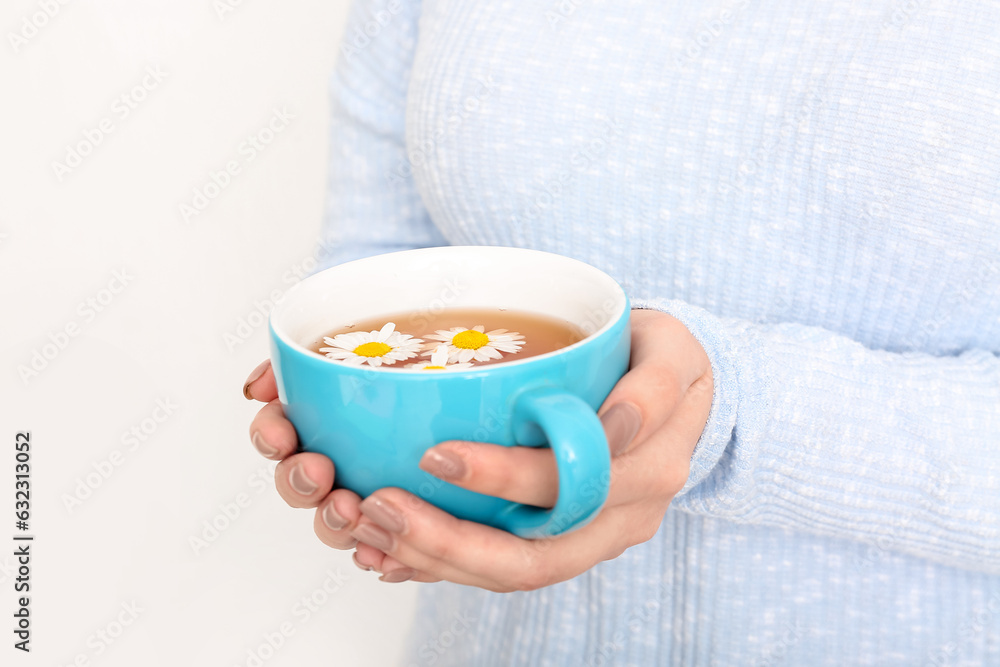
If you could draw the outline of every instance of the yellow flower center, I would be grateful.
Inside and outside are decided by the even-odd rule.
[[[357,355],[370,358],[383,356],[393,350],[390,346],[382,342],[373,341],[371,342],[365,343],[355,348],[353,351]]]
[[[426,366],[425,365],[424,370],[444,370],[444,366],[429,365],[431,366]]]
[[[466,349],[477,350],[489,343],[489,339],[486,334],[473,330],[465,330],[455,335],[452,340],[452,344],[457,348]]]

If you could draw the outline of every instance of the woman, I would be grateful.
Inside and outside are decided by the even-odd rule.
[[[632,366],[600,411],[616,463],[609,505],[588,528],[535,544],[483,526],[461,522],[392,488],[363,499],[332,487],[335,471],[324,456],[296,452],[295,432],[283,416],[266,362],[247,380],[247,396],[268,402],[251,426],[252,441],[265,456],[279,460],[277,489],[291,506],[316,508],[316,533],[330,547],[356,550],[355,561],[388,581],[455,582],[424,586],[408,664],[489,665],[1000,664],[1000,149],[992,133],[1000,122],[1000,8],[997,4],[857,2],[654,2],[467,3],[358,0],[353,10],[334,81],[327,244],[336,246],[325,265],[392,250],[449,244],[521,245],[576,257],[608,272],[623,285],[635,304]],[[522,502],[550,504],[558,490],[548,452],[442,443],[424,457],[424,469],[460,486]]]

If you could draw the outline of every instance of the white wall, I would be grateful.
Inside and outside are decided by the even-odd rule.
[[[264,665],[390,665],[397,658],[412,609],[415,585],[385,585],[353,567],[349,555],[326,548],[312,535],[312,512],[287,508],[272,489],[269,465],[250,448],[246,430],[256,407],[241,396],[242,381],[267,352],[265,329],[252,314],[256,304],[288,288],[308,262],[321,217],[326,153],[326,80],[335,58],[347,2],[228,0],[236,8],[220,17],[212,0],[179,2],[144,0],[6,0],[0,13],[0,156],[0,292],[4,314],[0,350],[0,616],[4,617],[0,664],[57,665],[248,665],[248,650],[284,625],[294,632]],[[27,657],[12,649],[14,496],[14,439],[18,429],[32,433],[32,652]],[[202,213],[186,221],[178,208],[232,159],[241,170]],[[239,150],[248,135],[266,127],[276,108],[295,116],[253,160]],[[103,122],[112,131],[68,173],[52,166]],[[195,553],[190,537],[212,538],[203,527],[238,498],[248,504],[210,544]],[[321,600],[328,571],[345,580],[309,618],[295,605],[306,595]],[[109,646],[95,633],[105,628],[116,634],[122,606],[135,603],[142,612]],[[59,10],[21,44],[10,41],[48,3]],[[142,83],[148,67],[162,71],[159,83],[149,76],[126,117],[120,98]],[[178,406],[161,424],[150,420],[159,400]],[[52,358],[35,358],[38,375],[26,375],[35,351]],[[143,442],[122,435],[145,426]],[[227,343],[225,335],[249,334],[245,341]],[[257,326],[237,331],[244,319]],[[124,271],[124,287],[112,279]]]

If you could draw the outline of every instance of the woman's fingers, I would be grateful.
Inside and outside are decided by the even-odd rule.
[[[381,575],[379,579],[387,583],[401,583],[407,581],[415,580],[421,573],[405,564],[388,555],[384,555],[381,564],[378,570]]]
[[[509,447],[493,444],[458,441],[448,441],[430,449],[421,457],[420,468],[443,480],[461,487],[487,495],[496,496],[514,502],[544,507],[554,506],[558,492],[558,476],[553,452],[549,448]]]
[[[325,544],[334,548],[344,550],[352,548],[358,543],[350,534],[350,531],[356,524],[361,515],[359,507],[361,500],[357,494],[347,489],[335,489],[325,497],[317,507],[314,518],[314,531],[319,539]]]
[[[334,467],[332,461],[326,456],[316,453],[299,453],[291,456],[280,462],[275,470],[275,483],[279,494],[290,506],[298,508],[316,508],[331,491],[334,478]]]
[[[421,469],[443,480],[466,489],[519,503],[548,508],[554,506],[558,495],[558,470],[551,448],[509,447],[494,444],[459,441],[449,441],[435,446],[426,452],[420,462]],[[624,450],[635,437],[641,426],[641,415],[635,406],[625,402],[606,410],[601,419],[612,456]]]
[[[508,533],[470,522],[462,521],[399,489],[382,489],[365,500],[362,505],[363,517],[352,534],[359,540],[358,559],[362,565],[370,565],[380,571],[386,558],[390,556],[410,569],[453,582],[498,591],[503,590],[494,579],[502,577],[501,568],[516,568],[512,561],[494,563],[491,556],[473,563],[480,554],[494,554],[507,541],[507,552],[518,539]],[[436,530],[441,539],[430,545],[421,544],[420,536]],[[410,541],[412,537],[417,537],[418,547]],[[435,525],[427,526],[428,521]]]
[[[387,583],[401,583],[407,581],[430,583],[441,581],[441,579],[416,570],[379,550],[369,545],[362,543],[358,543],[356,552],[352,555],[355,565],[360,569],[366,571],[373,571],[381,575],[379,579]]]
[[[277,398],[278,394],[275,380],[270,360],[265,360],[252,371],[245,382],[243,390],[244,396],[249,400],[256,400],[264,402],[270,402]]]
[[[356,566],[363,570],[382,573],[382,564],[387,555],[384,552],[374,546],[358,541],[355,553],[352,557]]]
[[[360,498],[354,493],[345,489],[331,490],[334,478],[333,464],[326,456],[309,453],[296,453],[298,444],[296,431],[283,413],[270,360],[265,360],[252,371],[244,384],[243,393],[246,398],[267,403],[256,415],[250,426],[250,441],[262,456],[280,462],[275,471],[275,486],[286,503],[297,508],[317,507],[314,519],[314,530],[321,541],[331,547],[339,549],[358,548],[353,558],[361,569],[373,569],[382,572],[381,580],[389,582],[415,581],[424,582],[437,582],[439,578],[415,570],[369,545],[361,544],[349,534],[362,516],[359,508]]]
[[[286,458],[295,452],[298,446],[297,435],[292,424],[285,416],[280,402],[275,399],[263,406],[250,424],[250,434],[251,442],[260,454],[271,460],[280,460]]]
[[[583,572],[595,563],[620,553],[625,547],[616,543],[618,514],[614,511],[605,511],[587,527],[560,537],[538,540],[523,540],[503,531],[472,522],[460,520],[400,489],[389,488],[380,490],[361,503],[363,516],[353,534],[364,545],[373,547],[424,575],[498,591],[531,590],[562,581]]]

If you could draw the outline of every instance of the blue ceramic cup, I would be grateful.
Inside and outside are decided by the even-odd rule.
[[[312,275],[290,289],[270,317],[271,354],[280,400],[305,450],[323,453],[335,463],[336,484],[364,497],[383,487],[401,487],[454,515],[532,538],[559,534],[583,526],[598,513],[607,497],[610,480],[609,449],[596,411],[627,368],[630,354],[629,302],[619,284],[591,265],[559,255],[517,248],[449,246],[392,253],[346,263]],[[550,353],[464,370],[429,372],[405,368],[405,363],[375,367],[350,365],[321,356],[305,346],[332,329],[358,321],[399,313],[435,314],[449,308],[506,309],[543,314],[573,323],[588,334],[583,340]],[[558,463],[559,489],[557,504],[551,509],[522,505],[458,488],[420,470],[418,464],[426,449],[447,439],[551,447]]]

